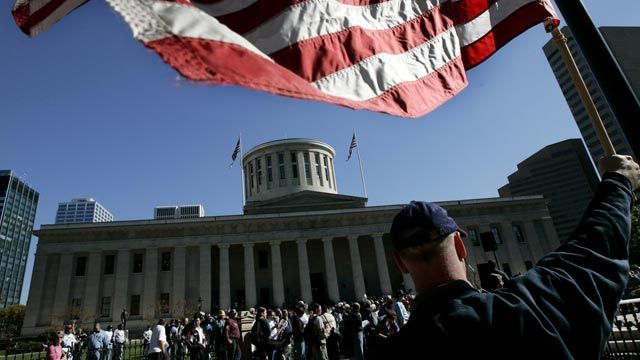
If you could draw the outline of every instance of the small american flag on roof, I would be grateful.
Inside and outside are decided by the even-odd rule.
[[[347,161],[351,158],[353,150],[353,149],[357,147],[357,142],[355,134],[355,132],[354,132],[351,143],[350,144],[348,152],[348,157],[346,161]]]

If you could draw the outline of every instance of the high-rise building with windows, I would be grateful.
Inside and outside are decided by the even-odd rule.
[[[39,194],[13,173],[9,170],[0,170],[0,308],[19,303],[22,290],[23,281],[32,234]]]
[[[566,241],[570,233],[577,225],[594,194],[599,181],[597,174],[580,139],[569,139],[545,147],[518,164],[518,170],[508,177],[508,184],[498,190],[501,197],[520,196],[543,195],[548,202],[549,211],[559,238],[561,242]]]
[[[92,198],[77,198],[67,202],[59,203],[56,217],[55,224],[84,223],[88,223],[109,222],[113,221],[113,215],[100,204]]]
[[[573,115],[577,125],[592,158],[595,161],[605,154],[592,125],[591,120],[571,79],[570,74],[554,41],[550,40],[543,47],[544,52]],[[638,154],[634,154],[618,122],[595,79],[583,54],[574,40],[569,28],[565,27],[561,30],[567,38],[569,47],[607,131],[617,153],[631,155],[637,158]],[[603,27],[599,29],[635,93],[640,99],[640,51],[637,45],[638,38],[640,38],[640,27]]]

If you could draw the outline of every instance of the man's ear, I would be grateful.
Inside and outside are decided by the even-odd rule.
[[[462,239],[459,232],[456,232],[454,236],[454,244],[457,255],[459,260],[461,261],[467,258],[468,254],[467,250]]]
[[[408,274],[409,272],[408,268],[405,263],[405,261],[402,257],[398,252],[394,251],[393,254],[394,259],[396,263],[396,264],[401,272],[404,273]]]

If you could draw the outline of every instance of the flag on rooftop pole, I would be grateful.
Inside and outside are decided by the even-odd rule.
[[[557,17],[549,0],[228,0],[106,0],[131,27],[134,37],[159,54],[164,60],[186,78],[207,83],[240,85],[245,87],[298,98],[318,100],[357,109],[366,109],[400,116],[417,117],[431,111],[461,91],[467,84],[466,70],[479,64],[512,39],[530,27],[547,19]],[[86,1],[82,0],[17,0],[12,12],[17,23],[25,33],[34,36]]]
[[[353,149],[357,147],[357,142],[355,134],[355,131],[354,131],[351,143],[350,144],[348,151],[348,157],[346,160],[347,162],[351,158],[353,150]]]
[[[240,136],[237,141],[237,143],[231,156],[232,161],[231,162],[229,166],[231,168],[233,165],[239,154],[241,150],[241,141]]]

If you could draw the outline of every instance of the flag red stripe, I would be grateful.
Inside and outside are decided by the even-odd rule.
[[[436,8],[423,16],[388,30],[368,30],[361,28],[351,28],[347,31],[318,37],[298,43],[294,45],[271,54],[270,55],[277,63],[287,68],[309,81],[314,81],[340,70],[356,64],[369,57],[379,53],[398,54],[406,52],[424,43],[430,39],[452,27],[454,24],[446,17],[441,16],[441,12],[449,12],[454,3],[447,3],[440,7]]]
[[[511,40],[519,35],[549,15],[548,10],[543,7],[539,2],[532,2],[520,8],[503,21],[493,27],[489,33],[477,41],[462,48],[462,57],[466,69],[470,69],[480,64]]]
[[[14,13],[14,18],[16,22],[20,28],[24,33],[28,35],[32,35],[32,28],[37,25],[48,17],[62,5],[67,1],[65,0],[52,0],[44,5],[44,6],[28,16],[26,20],[23,18],[18,19]],[[86,4],[86,1],[82,2]]]
[[[28,29],[26,25],[29,19],[30,13],[30,3],[25,4],[20,6],[16,8],[12,11],[12,15],[15,21],[18,26],[25,34],[29,34]]]
[[[413,82],[403,83],[391,89],[380,96],[364,102],[358,102],[326,95],[298,76],[282,67],[263,58],[237,45],[211,40],[177,37],[172,37],[145,43],[144,44],[159,53],[162,58],[184,76],[193,79],[211,83],[240,85],[249,88],[304,99],[312,99],[336,104],[355,109],[366,109],[383,112],[393,115],[416,117],[431,111],[454,95],[466,86],[466,78],[460,57],[426,77]]]

